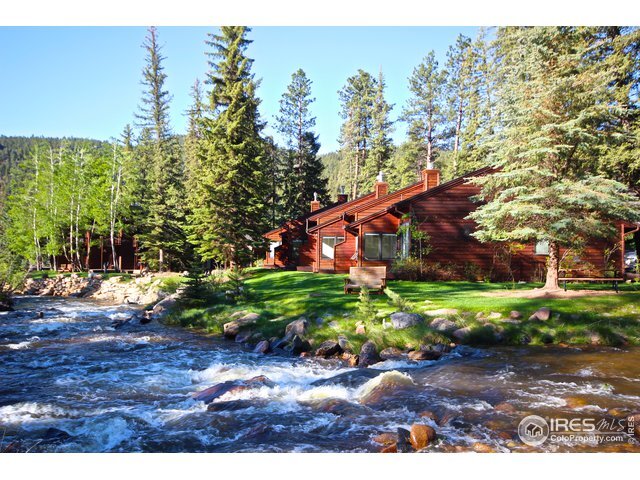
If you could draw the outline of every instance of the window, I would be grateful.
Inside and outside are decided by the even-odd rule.
[[[397,234],[377,234],[379,233],[371,234],[368,233],[364,235],[364,257],[368,260],[386,260],[395,258],[397,243]]]
[[[335,249],[335,245],[343,241],[345,237],[322,237],[322,259],[334,259]]]
[[[549,253],[549,242],[546,240],[540,240],[536,242],[535,247],[535,254],[538,255],[548,255]]]
[[[401,258],[405,259],[409,257],[410,253],[411,241],[410,228],[410,224],[403,224],[404,229],[402,231],[400,237],[400,252]]]

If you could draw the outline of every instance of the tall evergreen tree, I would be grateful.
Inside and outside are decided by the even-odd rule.
[[[359,69],[357,74],[348,78],[345,86],[338,92],[341,100],[341,116],[344,121],[341,127],[340,142],[344,158],[349,162],[350,170],[349,176],[351,197],[355,198],[360,194],[361,190],[363,173],[362,172],[370,153],[373,121],[373,107],[376,94],[376,81],[369,73]]]
[[[502,169],[477,181],[482,187],[481,199],[485,202],[469,216],[478,223],[479,229],[474,235],[482,241],[540,241],[548,243],[549,251],[545,289],[557,289],[561,247],[569,248],[584,245],[589,238],[614,236],[614,219],[632,220],[640,218],[638,200],[621,183],[596,175],[600,149],[606,144],[608,133],[605,126],[614,120],[621,106],[613,104],[610,85],[615,79],[615,70],[600,62],[594,62],[592,55],[598,43],[591,28],[563,27],[537,27],[533,28],[503,28],[498,30],[497,41],[501,81],[498,98],[502,124],[492,140],[494,147],[493,162]]]
[[[313,131],[316,119],[311,115],[310,106],[315,100],[311,95],[311,81],[302,69],[298,69],[292,76],[291,82],[280,100],[280,107],[279,114],[276,118],[276,127],[284,139],[287,149],[284,155],[281,171],[282,194],[280,199],[283,213],[285,218],[296,218],[309,210],[309,203],[317,193],[319,199],[324,202],[328,201],[326,181],[322,175],[323,166],[317,155],[320,146]]]
[[[410,141],[414,142],[421,151],[416,168],[418,172],[424,168],[433,168],[439,150],[442,146],[445,135],[445,119],[443,103],[445,76],[439,68],[435,54],[432,50],[414,70],[409,80],[409,87],[411,94],[401,118],[409,124],[408,132]]]
[[[268,163],[264,150],[264,143],[260,136],[263,126],[258,113],[259,100],[256,96],[257,83],[251,71],[252,60],[244,54],[251,41],[247,39],[248,27],[222,27],[219,34],[210,34],[207,43],[213,50],[209,53],[211,70],[207,74],[207,82],[212,86],[209,97],[210,103],[207,115],[202,121],[202,135],[201,173],[197,193],[199,199],[190,216],[190,240],[203,260],[213,260],[229,265],[244,265],[255,256],[256,249],[264,247],[263,233],[268,229],[269,217],[267,200],[269,193],[269,180]]]
[[[143,204],[145,219],[142,230],[138,235],[143,254],[144,261],[151,267],[159,270],[184,268],[185,235],[183,231],[184,217],[184,187],[183,182],[184,168],[176,139],[172,137],[169,121],[169,108],[171,97],[165,87],[166,76],[162,62],[165,58],[161,52],[156,27],[150,27],[143,46],[146,53],[146,64],[143,70],[143,78],[141,82],[144,87],[142,101],[137,118],[142,129],[141,150],[146,177],[142,183],[147,191]]]
[[[380,70],[377,81],[375,85],[375,94],[373,99],[372,110],[371,137],[371,147],[368,158],[363,169],[363,180],[362,185],[364,190],[368,190],[372,189],[375,179],[380,171],[384,172],[388,175],[391,169],[389,162],[393,149],[393,144],[390,135],[392,131],[392,125],[389,115],[393,107],[386,100],[384,95],[386,86],[382,70]]]

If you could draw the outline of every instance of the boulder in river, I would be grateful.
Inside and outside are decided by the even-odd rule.
[[[436,438],[436,431],[430,426],[422,424],[412,424],[410,432],[410,442],[415,450],[420,450],[426,447],[433,442]]]
[[[307,352],[311,350],[311,345],[308,341],[303,339],[297,334],[293,336],[287,349],[294,355],[298,355],[304,352]]]
[[[419,348],[421,349],[409,352],[408,357],[410,360],[417,361],[438,360],[442,355],[442,353],[437,351],[424,348]]]
[[[379,362],[381,359],[378,354],[376,344],[369,340],[363,344],[360,351],[359,358],[358,367],[367,367],[374,364]]]
[[[207,404],[227,393],[265,386],[273,387],[275,384],[269,380],[266,376],[260,375],[247,380],[240,380],[226,381],[203,390],[194,394],[192,398],[197,401],[202,401]]]
[[[397,441],[397,433],[393,433],[388,432],[377,435],[373,439],[373,441],[379,444],[384,445],[388,445],[395,444]]]
[[[379,403],[386,398],[393,395],[400,388],[411,386],[414,384],[413,380],[407,375],[397,371],[393,370],[378,375],[364,384],[359,391],[360,403],[367,405]]]
[[[253,351],[256,353],[260,353],[265,354],[269,352],[270,350],[270,342],[267,340],[263,340],[259,342],[258,342]]]
[[[342,349],[337,341],[328,340],[323,342],[315,352],[315,356],[327,358],[342,352]]]
[[[233,400],[229,401],[213,402],[208,405],[207,410],[212,412],[229,411],[235,411],[244,409],[252,407],[260,403],[255,401],[242,399],[243,400]]]
[[[396,446],[397,448],[397,452],[402,453],[407,453],[412,451],[412,448],[410,440],[410,433],[408,430],[399,427],[397,430],[397,438],[398,438]]]
[[[249,330],[245,330],[238,333],[235,338],[235,342],[238,343],[246,343],[252,337],[253,333],[253,332]]]
[[[397,330],[407,328],[424,323],[424,319],[421,315],[414,313],[400,312],[396,312],[391,314],[390,318],[393,328]]]
[[[356,388],[361,386],[379,375],[379,371],[371,369],[359,369],[357,370],[349,371],[327,378],[317,380],[311,383],[312,386],[338,385],[350,388]]]
[[[399,359],[403,357],[403,352],[399,349],[395,347],[390,347],[383,349],[379,354],[380,358],[384,360],[393,359]]]

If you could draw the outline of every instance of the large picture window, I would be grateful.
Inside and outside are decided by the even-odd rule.
[[[337,237],[333,236],[331,237],[322,237],[322,259],[335,259],[335,245],[343,241],[345,237]]]
[[[364,238],[364,257],[368,260],[387,260],[395,258],[397,243],[397,234],[392,234],[365,233]]]

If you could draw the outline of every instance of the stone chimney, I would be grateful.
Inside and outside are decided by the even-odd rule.
[[[421,174],[422,176],[423,188],[423,192],[433,188],[438,186],[440,183],[440,171],[434,168],[433,164],[429,165],[428,164],[428,168],[422,170]]]
[[[320,202],[317,197],[317,192],[314,192],[314,200],[310,202],[311,213],[312,212],[313,212],[320,209]]]
[[[382,197],[388,194],[389,187],[388,183],[384,181],[384,174],[381,170],[376,178],[376,182],[374,186],[375,190],[375,197],[378,198]]]

